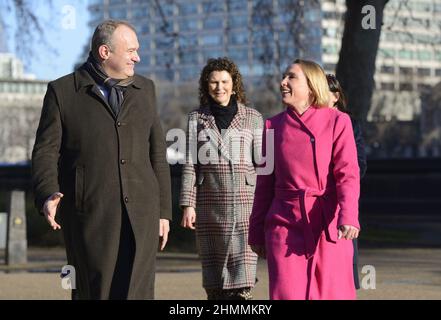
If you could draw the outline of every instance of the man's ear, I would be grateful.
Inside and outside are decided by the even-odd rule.
[[[107,60],[109,58],[111,50],[110,49],[108,45],[104,45],[103,43],[98,49],[99,57],[103,60]]]

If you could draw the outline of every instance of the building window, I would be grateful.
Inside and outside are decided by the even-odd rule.
[[[128,2],[125,0],[109,0],[109,5],[121,4],[125,4]]]
[[[436,69],[435,72],[435,76],[441,76],[441,69]]]
[[[431,86],[426,84],[421,84],[421,83],[417,85],[417,88],[419,92],[425,92],[423,93],[430,92],[431,88]]]
[[[137,34],[142,36],[143,35],[149,34],[150,32],[149,24],[147,23],[142,23],[136,22],[138,23],[134,23],[134,26],[136,30]]]
[[[190,67],[185,67],[180,69],[180,80],[183,81],[189,81],[193,80],[197,78],[198,74],[199,73],[195,72],[195,69]]]
[[[223,12],[224,10],[224,2],[204,2],[203,5],[203,12],[206,14]]]
[[[184,64],[198,64],[198,52],[196,51],[184,51],[186,52],[182,52],[179,54],[180,60],[180,62]]]
[[[197,9],[197,4],[193,3],[180,3],[179,6],[179,14],[182,15],[188,15],[197,14],[198,10]]]
[[[179,47],[183,49],[189,48],[193,48],[198,46],[197,38],[195,35],[185,36],[185,35],[179,37]]]
[[[233,29],[240,28],[246,28],[248,25],[248,20],[247,22],[248,17],[244,15],[230,15],[229,18],[228,23],[228,27]]]
[[[237,11],[242,11],[247,10],[248,4],[247,5],[247,0],[228,0],[227,5],[228,3],[228,8],[229,12],[233,13]]]
[[[173,22],[169,21],[160,21],[162,22],[157,22],[155,26],[156,32],[160,32],[165,34],[169,34],[173,33],[174,29],[173,28]]]
[[[174,46],[174,42],[172,38],[166,37],[158,37],[157,39],[156,37],[155,43],[156,49],[171,50],[172,50]]]
[[[417,71],[418,75],[421,76],[430,76],[430,69],[428,68],[418,68]]]
[[[240,62],[247,62],[248,60],[248,52],[247,48],[233,48],[228,50],[228,55],[231,59],[237,63]]]
[[[413,69],[408,67],[400,67],[399,70],[401,75],[412,75],[413,73]]]
[[[432,59],[432,55],[430,51],[425,50],[423,51],[417,51],[417,56],[419,60],[430,60]]]
[[[401,83],[400,86],[400,91],[412,91],[413,89],[412,83]]]
[[[216,18],[212,17],[205,20],[204,20],[203,24],[203,28],[206,29],[219,29],[223,28],[223,19],[221,18]]]
[[[160,70],[159,70],[155,72],[156,77],[158,80],[173,81],[174,79],[174,74],[175,74],[174,70],[172,70],[168,68]]]
[[[381,88],[382,90],[393,91],[395,89],[394,84],[395,83],[385,82],[383,83],[381,83]]]
[[[202,41],[202,45],[215,46],[223,45],[222,44],[222,35],[212,34],[210,35],[206,35],[201,37]]]
[[[407,50],[400,50],[399,53],[399,57],[403,59],[413,59],[414,55],[415,54],[411,51]]]
[[[239,32],[237,33],[230,33],[228,36],[228,40],[230,44],[237,45],[247,45],[248,43],[248,32]]]
[[[114,8],[109,10],[109,16],[111,19],[115,19],[122,20],[127,18],[127,10],[123,8]]]
[[[155,54],[155,59],[156,65],[163,66],[169,66],[173,64],[173,54],[169,52],[159,52]]]
[[[140,7],[132,8],[131,13],[132,11],[132,19],[136,19],[148,17],[149,15],[149,10],[147,6],[144,6]],[[145,23],[143,24],[148,24],[146,23]]]
[[[191,19],[193,20],[183,20],[179,21],[179,27],[180,31],[194,31],[198,29],[198,21],[195,19]]]
[[[151,40],[149,36],[141,36],[137,39],[139,39],[140,49],[146,50],[150,50]]]
[[[139,62],[140,67],[145,66],[150,66],[150,61],[151,59],[150,55],[146,54],[141,54],[140,57],[140,64]]]
[[[172,3],[168,3],[160,2],[160,5],[158,6],[155,5],[155,11],[156,17],[162,17],[162,15],[165,17],[172,17],[174,14],[174,6]]]
[[[383,65],[382,67],[381,65],[381,72],[383,73],[390,74],[394,74],[394,67],[392,66]]]
[[[211,58],[217,58],[223,56],[224,56],[223,50],[221,49],[205,49],[207,50],[203,50],[203,58],[204,62]]]

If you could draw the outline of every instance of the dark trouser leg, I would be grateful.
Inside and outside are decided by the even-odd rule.
[[[134,236],[128,216],[125,207],[122,211],[121,229],[120,236],[120,241],[117,260],[113,277],[112,282],[109,299],[122,300],[127,299],[128,295],[135,252],[135,241]]]
[[[356,289],[360,289],[359,279],[358,268],[358,241],[357,239],[353,239],[354,252],[353,261],[353,268],[354,280],[354,284]]]

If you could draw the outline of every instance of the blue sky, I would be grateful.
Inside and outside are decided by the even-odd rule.
[[[33,56],[24,59],[26,73],[31,73],[36,75],[37,79],[52,80],[69,73],[73,71],[74,64],[78,62],[85,46],[90,41],[91,31],[87,24],[89,20],[89,13],[87,9],[88,0],[52,0],[52,6],[49,6],[48,1],[38,0],[33,0],[36,15],[41,18],[45,27],[45,37],[49,46],[36,42],[33,46]],[[12,32],[9,32],[7,41],[9,51],[15,53],[15,45]],[[7,23],[14,29],[14,22],[11,17],[6,17]]]

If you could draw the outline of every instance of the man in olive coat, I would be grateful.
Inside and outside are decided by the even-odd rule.
[[[125,21],[106,20],[97,27],[92,38],[91,52],[86,63],[73,73],[49,83],[45,98],[32,156],[32,174],[36,206],[54,230],[63,228],[68,263],[75,268],[76,290],[71,291],[73,299],[154,299],[155,262],[159,244],[161,250],[166,246],[171,216],[170,171],[166,159],[166,145],[156,108],[154,85],[152,81],[134,73],[134,65],[140,61],[138,54],[139,45],[134,28]]]

